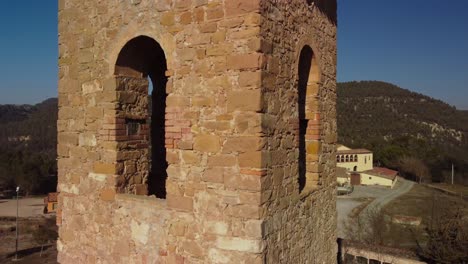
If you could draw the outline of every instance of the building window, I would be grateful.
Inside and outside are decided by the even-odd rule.
[[[298,68],[298,99],[297,104],[299,124],[298,135],[298,147],[299,151],[298,164],[299,178],[298,176],[299,192],[302,192],[306,186],[313,188],[319,186],[320,176],[318,169],[312,169],[318,167],[313,165],[319,163],[319,158],[321,151],[321,137],[319,104],[318,93],[319,88],[320,72],[311,46],[304,46],[300,52]]]
[[[123,169],[121,173],[122,179],[118,181],[117,192],[144,195],[155,195],[159,198],[165,198],[166,194],[165,185],[167,175],[166,171],[167,167],[166,157],[165,138],[166,86],[167,80],[166,73],[167,69],[165,53],[157,41],[147,36],[139,36],[127,42],[119,53],[115,66],[116,90],[118,101],[116,112],[116,124],[124,124],[123,133],[118,133],[114,140],[123,143],[118,145],[119,156],[129,157],[119,161]],[[153,88],[150,94],[150,83]]]

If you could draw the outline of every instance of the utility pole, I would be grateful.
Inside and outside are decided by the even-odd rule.
[[[16,189],[17,208],[16,217],[16,240],[15,255],[15,259],[13,260],[17,261],[18,259],[18,225],[19,205],[19,192],[20,188],[19,185]]]
[[[454,165],[452,162],[452,174],[451,183],[453,186],[454,182]]]

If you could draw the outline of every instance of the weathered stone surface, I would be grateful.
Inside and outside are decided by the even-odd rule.
[[[262,244],[261,240],[254,240],[238,238],[219,237],[216,241],[216,246],[221,249],[228,250],[244,252],[259,253],[261,253],[262,248]]]
[[[146,223],[141,223],[141,224],[134,220],[132,220],[131,222],[131,226],[132,240],[136,242],[144,245],[146,244],[148,240],[149,230],[149,225]]]
[[[321,8],[333,6],[335,0],[320,6],[303,1],[217,0],[99,1],[59,0],[59,106],[58,135],[59,207],[56,220],[59,226],[58,262],[65,263],[333,263],[336,259],[336,229],[334,161],[336,138],[336,25],[332,18],[335,11]],[[305,84],[305,107],[298,107],[298,83]],[[305,152],[305,175],[298,175],[298,151]],[[311,68],[309,72],[299,68],[300,60],[310,60]],[[148,93],[150,79],[153,87],[151,110]],[[299,124],[307,124],[305,135],[299,134]],[[300,139],[306,142],[304,149],[298,149]],[[299,177],[305,177],[303,186],[299,184]]]
[[[205,152],[218,152],[220,149],[220,140],[218,136],[214,135],[200,134],[195,137],[194,146],[194,150]]]

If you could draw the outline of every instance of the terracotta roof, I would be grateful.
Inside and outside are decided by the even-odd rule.
[[[398,173],[398,171],[395,171],[387,168],[381,167],[375,167],[371,170],[366,171],[362,172],[364,173],[376,176],[383,177],[389,179],[394,180]]]
[[[372,151],[365,149],[352,149],[348,150],[341,150],[337,151],[337,154],[363,154],[372,153]]]

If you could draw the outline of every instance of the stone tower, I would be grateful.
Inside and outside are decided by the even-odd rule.
[[[103,1],[59,0],[59,112],[58,129],[59,211],[56,219],[59,226],[58,259],[60,263],[331,263],[336,261],[335,157],[336,139],[336,0],[109,0]]]

